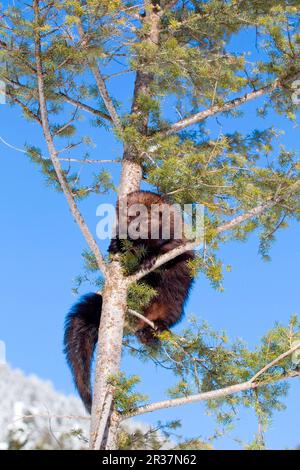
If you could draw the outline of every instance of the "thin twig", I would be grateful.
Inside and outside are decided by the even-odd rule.
[[[89,421],[90,420],[90,416],[62,415],[50,415],[51,418],[54,419],[60,419],[81,420],[85,420]],[[16,421],[25,419],[44,418],[49,418],[49,415],[50,414],[27,414],[29,415],[24,415],[19,417],[13,420]]]
[[[120,119],[113,102],[110,96],[104,79],[95,60],[90,63],[90,68],[93,74],[100,94],[111,119],[114,125],[117,129],[122,130],[122,125]],[[79,22],[78,27],[80,38],[83,38],[85,34],[83,27]]]
[[[60,161],[65,161],[74,163],[85,164],[108,163],[118,164],[122,161],[119,159],[114,160],[112,159],[79,159],[64,157],[66,158],[59,158]]]
[[[250,381],[251,383],[256,381],[258,377],[259,377],[265,372],[275,365],[283,359],[289,356],[294,353],[294,352],[300,348],[300,342],[299,342],[287,351],[279,356],[271,362],[265,366],[258,372],[254,375]]]
[[[0,136],[0,140],[3,144],[12,149],[19,152],[26,154],[27,152],[26,150],[19,148],[11,144],[6,141]]]

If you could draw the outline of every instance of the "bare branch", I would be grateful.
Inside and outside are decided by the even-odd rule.
[[[77,100],[62,92],[60,92],[56,94],[61,97],[67,102],[72,105],[77,107],[90,113],[94,115],[109,121],[112,121],[111,117],[107,114],[100,111],[78,100]]]
[[[261,375],[272,367],[279,363],[280,361],[294,353],[294,352],[300,348],[300,342],[298,343],[292,347],[287,351],[279,356],[274,360],[261,369],[261,370],[254,375],[250,381],[251,382],[255,382]]]
[[[155,411],[172,407],[181,406],[187,404],[214,399],[218,399],[222,397],[248,390],[255,389],[273,382],[273,383],[291,378],[300,376],[300,370],[296,370],[283,374],[279,377],[276,377],[272,380],[268,379],[263,381],[257,381],[257,378],[260,376],[283,359],[289,356],[298,349],[300,348],[300,342],[278,357],[273,361],[267,365],[256,374],[248,381],[242,383],[229,386],[224,388],[201,393],[185,397],[177,398],[154,403],[139,407],[124,416],[123,419]]]
[[[121,130],[122,129],[122,125],[118,114],[116,110],[112,100],[109,94],[104,80],[97,64],[95,63],[90,66],[96,81],[99,92],[103,100],[107,110],[111,118],[111,120],[117,129]]]
[[[10,148],[14,150],[25,154],[27,153],[26,150],[19,148],[11,144],[6,141],[0,136],[0,141],[5,145]]]
[[[75,202],[73,195],[61,167],[60,163],[51,133],[48,113],[45,95],[44,75],[43,72],[42,63],[41,42],[39,30],[36,27],[35,36],[35,54],[37,73],[37,82],[40,107],[40,111],[43,130],[48,149],[49,154],[59,182],[64,193],[72,214],[76,222],[80,228],[90,248],[96,259],[98,265],[104,274],[106,273],[106,266],[100,250]],[[34,0],[33,5],[36,23],[39,24],[39,0]]]
[[[65,158],[61,157],[57,159],[60,161],[64,161],[69,163],[90,164],[103,164],[108,163],[113,164],[117,164],[121,163],[121,159],[112,160],[114,159],[80,159],[64,157]],[[11,144],[6,141],[0,136],[0,142],[1,142],[8,147],[14,150],[22,153],[27,154],[28,152],[24,149],[19,148]],[[57,150],[57,154],[62,153],[62,150],[58,151]],[[68,147],[66,150],[72,147]],[[42,158],[46,160],[46,157]]]
[[[230,386],[220,389],[212,391],[202,393],[194,395],[187,397],[178,398],[154,403],[140,407],[125,415],[124,415],[123,419],[159,410],[183,405],[197,402],[210,400],[217,399],[237,393],[248,390],[255,389],[268,384],[271,381],[267,381],[257,382],[250,382],[250,381]],[[300,371],[292,371],[285,374],[273,381],[274,382],[285,380],[289,378],[300,377]]]
[[[152,329],[156,330],[155,324],[147,318],[138,312],[132,309],[128,309],[128,313],[129,313],[134,316],[142,320],[150,326],[151,326]]]
[[[168,136],[176,133],[190,126],[198,123],[203,121],[208,118],[218,113],[225,112],[235,108],[255,99],[272,92],[273,91],[278,88],[282,88],[292,81],[297,80],[300,74],[298,72],[293,78],[289,77],[286,81],[278,78],[271,83],[259,89],[245,94],[244,96],[230,100],[221,105],[217,105],[213,106],[208,109],[199,112],[193,115],[183,119],[173,124],[170,128],[165,131],[158,132],[157,135],[164,136]]]
[[[90,421],[90,416],[70,415],[52,415],[52,413],[49,417],[49,414],[27,414],[29,415],[24,415],[17,418],[13,421],[19,421],[19,420],[41,418],[61,419],[80,420]]]
[[[59,158],[60,161],[65,161],[75,163],[85,164],[106,163],[112,163],[117,164],[121,162],[121,160],[117,159],[116,160],[110,159],[81,159],[69,158],[65,157],[67,158]]]
[[[240,225],[244,222],[254,217],[256,217],[275,206],[282,199],[278,198],[274,198],[267,202],[267,203],[259,205],[255,207],[249,211],[241,215],[234,218],[230,221],[221,225],[216,229],[216,233],[219,234],[232,229]]]
[[[23,109],[24,113],[31,117],[31,119],[35,120],[37,122],[41,125],[41,121],[39,117],[26,105],[20,100],[16,97],[14,96],[8,91],[7,93],[10,98]]]

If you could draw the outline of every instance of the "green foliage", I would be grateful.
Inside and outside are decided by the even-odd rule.
[[[25,148],[28,156],[31,160],[31,161],[39,166],[40,170],[44,177],[47,185],[51,185],[58,191],[62,191],[60,186],[53,166],[51,160],[43,157],[40,149],[36,147],[32,146],[26,146]]]
[[[121,242],[121,248],[122,252],[121,259],[124,271],[128,274],[130,274],[137,270],[141,263],[147,253],[147,249],[144,245],[134,246],[134,243],[124,238]]]
[[[214,390],[249,381],[261,370],[300,341],[300,321],[296,316],[292,316],[287,326],[277,324],[261,339],[261,343],[254,349],[248,349],[241,340],[230,342],[225,332],[218,332],[211,329],[206,322],[198,324],[195,319],[190,318],[190,327],[183,330],[180,335],[170,334],[164,334],[160,336],[164,346],[152,357],[147,349],[142,348],[132,351],[133,355],[145,360],[152,360],[165,369],[171,370],[177,378],[174,384],[167,392],[171,399]],[[215,418],[217,426],[213,440],[218,438],[225,432],[231,430],[238,416],[239,407],[244,407],[255,412],[258,420],[260,431],[255,437],[252,443],[240,443],[244,448],[251,449],[265,448],[263,435],[271,423],[273,412],[285,409],[284,401],[288,391],[288,385],[285,380],[291,374],[300,375],[299,367],[299,358],[298,354],[289,355],[278,361],[255,379],[259,387],[207,401],[205,403],[207,413]]]
[[[177,450],[187,450],[191,449],[208,450],[212,450],[212,446],[204,442],[198,438],[185,439],[176,432],[181,425],[179,421],[171,421],[164,424],[159,421],[155,426],[144,426],[140,429],[137,424],[135,429],[131,430],[124,425],[118,434],[118,450],[141,450],[145,449],[154,450],[164,449]],[[134,428],[134,424],[130,427]]]
[[[87,283],[89,287],[93,286],[96,291],[101,291],[104,286],[104,280],[102,276],[99,272],[99,269],[95,257],[91,251],[87,250],[83,250],[82,254],[83,262],[83,272],[75,277],[73,281],[73,285],[72,292],[74,295],[78,295],[80,288]]]
[[[112,189],[116,189],[112,181],[111,176],[106,170],[102,170],[97,174],[93,174],[93,179],[90,186],[82,187],[84,186],[78,187],[78,176],[76,176],[76,183],[73,188],[73,192],[74,196],[78,199],[82,199],[92,193],[97,194],[106,194]]]
[[[134,310],[141,311],[145,306],[149,304],[150,300],[155,296],[156,292],[154,289],[145,282],[138,282],[140,283],[135,283],[130,286],[128,294],[128,307]]]
[[[138,376],[132,376],[127,378],[122,372],[117,376],[110,378],[109,383],[113,388],[114,392],[114,401],[116,409],[120,411],[125,413],[129,412],[133,409],[142,404],[146,401],[148,397],[139,393],[134,391],[135,386],[140,380]]]
[[[90,253],[92,252],[88,250],[84,250],[82,254],[82,255],[84,262],[86,271],[91,272],[97,272],[99,268],[95,257],[93,253]]]
[[[122,131],[114,129],[115,136],[132,149],[132,157],[142,161],[145,179],[163,193],[169,193],[172,200],[181,203],[200,203],[206,207],[207,223],[216,226],[276,196],[282,198],[283,202],[262,215],[235,228],[225,237],[218,236],[216,247],[211,243],[207,250],[217,251],[219,241],[233,238],[243,241],[255,230],[261,230],[259,252],[266,260],[277,231],[285,227],[291,218],[299,218],[299,175],[298,156],[291,150],[281,147],[282,132],[275,129],[261,129],[255,126],[249,134],[234,133],[211,136],[207,124],[201,123],[174,136],[164,134],[171,124],[166,116],[166,99],[182,118],[212,106],[222,106],[228,100],[264,86],[276,78],[287,81],[284,87],[274,89],[267,100],[258,102],[257,110],[260,115],[266,115],[270,107],[290,118],[295,116],[298,106],[292,99],[292,78],[300,72],[299,56],[299,1],[242,2],[215,0],[205,2],[195,1],[185,8],[179,1],[176,8],[161,8],[161,29],[159,46],[147,39],[150,26],[147,21],[139,21],[136,16],[139,9],[133,3],[119,0],[101,2],[89,1],[83,6],[79,1],[45,2],[40,25],[35,25],[30,7],[24,12],[19,6],[7,7],[0,22],[1,57],[0,78],[6,82],[9,102],[20,106],[28,119],[40,119],[33,48],[34,32],[38,29],[41,36],[46,95],[49,115],[55,120],[51,125],[53,136],[66,144],[65,149],[82,148],[89,144],[86,137],[81,136],[82,109],[78,106],[69,120],[61,116],[70,100],[90,103],[96,112],[107,114],[107,109],[88,69],[91,60],[97,59],[103,69],[120,56],[126,56],[126,66],[117,71],[122,79],[122,73],[138,70],[151,76],[148,88],[136,97],[135,107],[139,112],[129,112],[113,96],[113,102],[120,112],[124,127]],[[72,173],[68,164],[63,173],[78,200],[92,193],[102,194],[115,188],[107,171],[102,170],[93,174],[91,183],[83,184],[80,172]],[[256,60],[232,49],[229,41],[246,28],[257,33],[257,47],[264,51]],[[28,146],[28,152],[41,169],[48,183],[59,189],[52,163]],[[216,286],[220,286],[221,268],[208,265],[206,271]],[[147,134],[141,133],[141,115],[149,115],[149,128]],[[93,120],[93,125],[110,125],[101,115]],[[240,109],[226,110],[225,116],[240,116]],[[85,33],[84,41],[78,34],[79,24]]]

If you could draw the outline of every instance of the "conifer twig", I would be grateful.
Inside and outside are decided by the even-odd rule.
[[[213,116],[216,114],[229,111],[248,102],[261,97],[272,92],[278,88],[282,88],[291,82],[298,79],[300,75],[299,72],[293,76],[285,80],[278,78],[271,83],[266,85],[254,91],[247,93],[242,96],[228,101],[221,105],[216,105],[180,120],[173,124],[166,131],[158,131],[156,135],[163,136],[168,136],[176,133],[190,126],[201,122],[208,118]]]
[[[104,275],[106,272],[106,266],[102,255],[97,244],[90,231],[81,213],[78,208],[73,196],[72,192],[66,179],[59,161],[51,132],[45,94],[45,89],[43,68],[42,61],[41,41],[39,29],[37,25],[35,32],[34,43],[35,41],[35,56],[37,72],[37,79],[38,95],[39,99],[41,120],[44,134],[48,149],[49,154],[59,182],[69,205],[71,212],[76,222],[80,228],[88,244],[96,259],[98,265]],[[39,0],[34,0],[33,6],[36,24],[39,25],[40,19],[40,10]]]
[[[249,219],[259,216],[268,210],[281,203],[287,195],[278,196],[278,195],[264,204],[261,204],[248,211],[217,227],[215,231],[217,235],[233,229]],[[188,242],[158,257],[151,267],[145,269],[141,266],[141,270],[127,278],[129,283],[136,282],[151,272],[173,259],[187,251],[195,249],[199,244],[199,240]],[[300,182],[298,179],[288,191],[289,195],[294,190],[300,188]]]
[[[139,407],[138,407],[128,414],[124,415],[123,419],[155,411],[172,407],[181,406],[186,404],[220,398],[244,391],[255,389],[273,382],[277,382],[283,380],[300,376],[300,370],[293,370],[276,377],[273,380],[269,379],[258,381],[257,380],[260,376],[282,360],[292,354],[300,348],[300,341],[299,343],[287,351],[265,366],[249,380],[240,384],[231,385],[223,388],[184,397],[161,401]]]

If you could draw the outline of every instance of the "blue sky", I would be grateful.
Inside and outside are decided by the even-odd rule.
[[[74,277],[82,272],[82,260],[80,254],[86,246],[79,230],[73,221],[63,196],[46,187],[42,177],[25,155],[0,143],[0,156],[1,166],[0,183],[1,237],[0,250],[1,254],[0,339],[6,341],[8,362],[13,366],[52,381],[58,390],[67,393],[74,393],[74,387],[62,353],[63,322],[66,313],[75,299],[71,292]],[[231,338],[242,337],[252,348],[256,345],[263,334],[274,325],[275,320],[286,324],[291,314],[300,312],[299,284],[300,251],[299,246],[299,225],[293,224],[288,230],[280,232],[271,252],[272,263],[265,263],[258,257],[258,239],[253,235],[246,244],[233,242],[223,247],[220,254],[225,264],[232,264],[232,272],[224,274],[225,293],[216,292],[202,276],[196,282],[186,310],[209,322],[214,328],[226,330]],[[267,443],[270,448],[292,447],[300,443],[299,428],[299,402],[300,382],[295,380],[291,384],[290,393],[286,401],[287,410],[274,415],[273,425],[267,434]],[[257,121],[254,104],[245,106],[246,116],[238,120],[214,119],[210,122],[212,129],[216,131],[221,121],[224,132],[238,129],[245,132],[257,126],[263,128],[273,125],[286,131],[284,142],[290,148],[299,149],[299,131],[283,118],[272,113],[264,120]],[[21,148],[27,143],[43,146],[40,130],[33,124],[23,121],[20,109],[0,105],[0,136],[11,144]],[[141,417],[144,422],[182,418],[182,434],[189,436],[201,435],[205,438],[213,432],[213,420],[205,415],[203,405],[199,404],[159,412]],[[139,389],[150,396],[152,400],[162,399],[172,380],[165,372],[150,365],[141,364],[125,356],[122,367],[129,374],[140,374],[143,379]],[[215,443],[217,448],[236,448],[235,437],[250,441],[257,429],[257,423],[252,412],[248,410],[241,413],[239,422],[230,436],[221,439]],[[81,125],[85,133],[91,132],[96,145],[92,153],[95,158],[113,158],[120,155],[120,148],[105,131],[90,130],[88,117]],[[109,200],[104,196],[89,199],[80,205],[94,234],[97,225],[96,206]],[[129,76],[120,88],[119,81],[112,82],[112,90],[118,92],[126,102],[131,95],[132,82]],[[239,49],[249,50],[249,37],[242,35],[239,39]],[[118,169],[112,165],[113,176],[117,177]],[[102,249],[106,249],[107,244],[100,242]],[[92,170],[84,169],[87,175]]]

